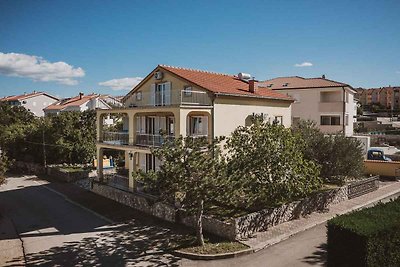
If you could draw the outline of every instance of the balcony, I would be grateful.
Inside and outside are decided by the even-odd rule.
[[[114,132],[104,131],[102,137],[100,141],[107,144],[116,145],[129,145],[129,133],[127,132]]]
[[[143,146],[161,146],[165,141],[174,139],[174,136],[168,136],[156,134],[136,134],[136,145]]]
[[[179,91],[175,90],[171,90],[170,94],[166,94],[166,92],[153,92],[155,93],[147,92],[138,92],[134,94],[132,99],[129,103],[129,107],[135,107],[158,106],[183,105],[196,106],[212,106],[212,101],[207,92],[202,91],[182,90]]]
[[[319,112],[327,112],[325,113],[334,112],[343,112],[343,106],[344,102],[342,101],[336,101],[332,102],[319,102],[319,107],[318,105]]]

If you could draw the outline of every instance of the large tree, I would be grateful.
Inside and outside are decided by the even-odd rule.
[[[362,176],[364,166],[363,163],[364,157],[361,143],[356,139],[347,137],[342,134],[334,134],[326,135],[321,132],[314,122],[302,120],[293,130],[297,135],[298,133],[305,142],[305,146],[303,148],[304,157],[315,162],[322,167],[320,176],[328,183],[343,184],[347,178],[357,178]]]
[[[174,140],[167,141],[159,148],[152,149],[152,153],[162,161],[162,165],[158,171],[151,173],[138,173],[137,177],[143,181],[154,190],[157,190],[161,198],[170,203],[178,204],[190,215],[194,215],[196,219],[196,233],[198,244],[202,246],[204,245],[202,222],[202,218],[205,211],[218,199],[223,195],[226,197],[231,193],[227,190],[226,167],[226,163],[224,158],[221,153],[219,144],[220,140],[215,140],[210,144],[206,138],[181,137]]]
[[[256,116],[250,126],[239,126],[228,140],[226,145],[228,158],[228,174],[231,180],[236,182],[236,195],[232,199],[234,205],[254,210],[275,205],[305,196],[319,188],[321,183],[319,176],[319,167],[313,162],[304,157],[303,152],[305,144],[298,134],[295,134],[290,130],[281,125],[267,122]]]

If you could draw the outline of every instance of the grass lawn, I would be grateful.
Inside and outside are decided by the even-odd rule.
[[[205,238],[205,244],[203,247],[197,245],[195,236],[186,236],[186,237],[170,242],[171,248],[177,250],[184,252],[200,254],[221,254],[230,252],[234,252],[244,250],[249,248],[249,247],[239,242],[222,240],[218,238]]]

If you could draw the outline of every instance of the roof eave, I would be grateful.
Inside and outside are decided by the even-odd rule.
[[[291,98],[283,98],[267,96],[255,95],[236,94],[228,93],[214,93],[216,97],[217,96],[226,96],[241,97],[256,98],[263,99],[278,100],[283,101],[287,101],[294,102],[295,100]]]

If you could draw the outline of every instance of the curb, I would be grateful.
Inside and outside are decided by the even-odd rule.
[[[183,258],[185,258],[193,260],[212,260],[225,259],[239,257],[244,255],[251,254],[255,252],[253,248],[249,248],[244,250],[234,252],[217,254],[195,254],[197,253],[184,252],[179,250],[175,250],[170,253],[174,255]]]
[[[92,210],[70,199],[65,195],[47,186],[36,181],[33,181],[36,183],[42,186],[48,190],[62,197],[68,202],[83,209],[88,212],[102,219],[111,224],[115,223],[114,221]]]

